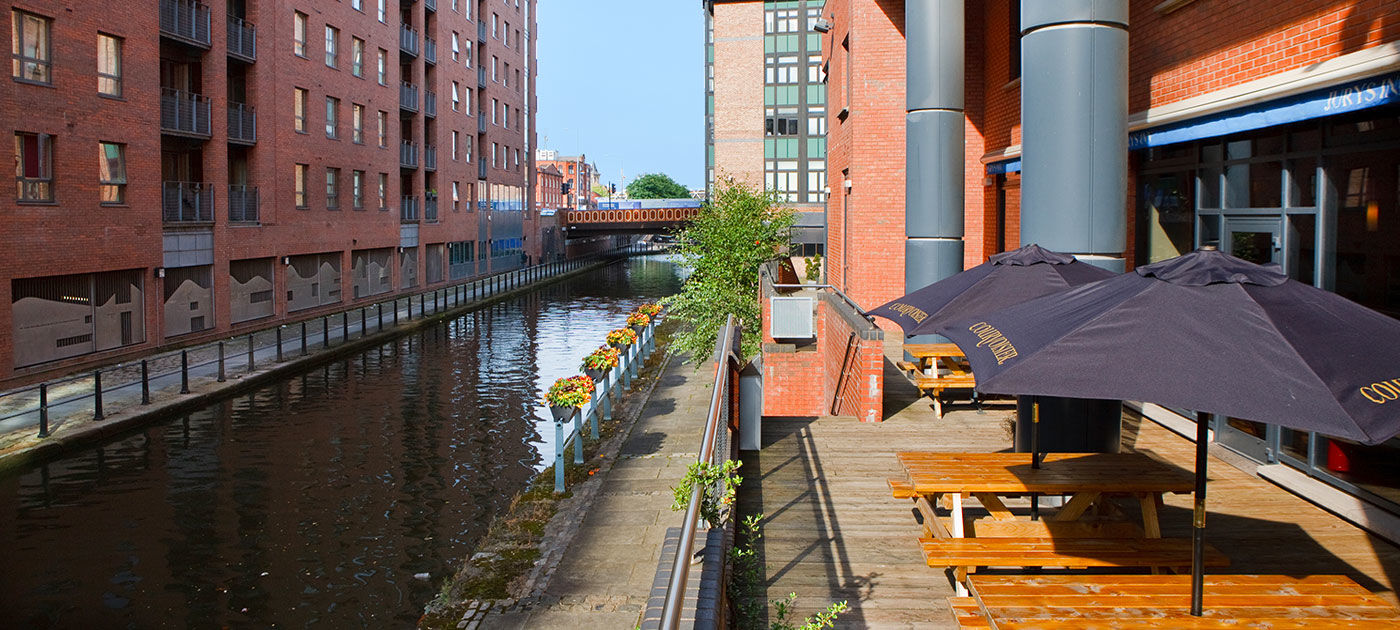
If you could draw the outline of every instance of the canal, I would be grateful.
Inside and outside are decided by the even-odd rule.
[[[285,380],[0,481],[0,538],[5,544],[0,596],[5,628],[381,628],[412,627],[441,582],[481,539],[490,520],[554,457],[552,424],[538,397],[555,378],[577,374],[579,360],[637,305],[679,291],[677,267],[657,256],[630,259],[448,321]]]

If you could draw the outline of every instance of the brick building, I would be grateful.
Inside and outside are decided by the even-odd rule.
[[[534,245],[537,249],[528,252],[538,260],[555,260],[564,253],[563,235],[559,228],[559,211],[563,208],[562,175],[554,164],[545,164],[536,168],[536,178],[534,184],[534,210],[539,219],[540,228],[529,233],[539,235]]]
[[[560,174],[562,181],[562,204],[560,208],[579,210],[596,208],[596,199],[591,190],[596,168],[588,162],[586,155],[571,156],[559,155],[557,151],[549,150],[540,150],[536,156],[537,168],[553,167]]]
[[[16,180],[0,209],[6,215],[0,329],[0,383],[16,384],[64,369],[299,319],[522,264],[531,217],[534,132],[535,2],[531,0],[343,0],[234,0],[208,5],[190,0],[162,0],[138,11],[113,2],[7,2],[13,53],[12,78],[0,92],[0,110],[15,150]]]
[[[810,28],[821,15],[823,0],[704,0],[706,61],[706,164],[707,190],[719,175],[777,192],[781,200],[799,213],[793,235],[795,253],[806,256],[823,253],[826,243],[827,166],[826,162],[827,94],[823,86],[822,35]]]
[[[1280,263],[1295,279],[1333,291],[1388,315],[1400,316],[1400,63],[1400,1],[1292,0],[1262,5],[1242,0],[1087,0],[1083,2],[827,0],[822,16],[831,23],[822,46],[827,71],[829,216],[828,279],[866,310],[1027,242],[1035,242],[1111,269],[1123,270],[1211,245],[1249,260]],[[1394,466],[1400,443],[1366,447],[1235,418],[1216,418],[1217,440],[1261,462],[1280,462],[1400,512],[1400,475]],[[841,354],[826,352],[819,361],[840,362]],[[716,139],[723,117],[715,107]]]

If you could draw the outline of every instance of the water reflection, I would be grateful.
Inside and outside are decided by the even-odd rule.
[[[476,312],[175,420],[0,481],[0,538],[9,542],[5,570],[0,573],[0,604],[7,627],[40,628],[402,627],[412,624],[456,560],[469,553],[489,521],[554,453],[548,415],[537,403],[541,388],[558,377],[576,374],[579,360],[639,302],[676,292],[679,282],[672,264],[652,258],[634,260]]]

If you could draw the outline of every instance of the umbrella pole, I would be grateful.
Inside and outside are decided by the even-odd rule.
[[[1191,616],[1202,616],[1202,605],[1204,570],[1203,564],[1206,488],[1208,456],[1207,439],[1209,414],[1205,412],[1197,412],[1196,417],[1197,424],[1196,455],[1192,547]]]
[[[1035,395],[1032,399],[1031,456],[1031,464],[1033,469],[1040,469],[1039,444],[1039,397]],[[1031,520],[1039,520],[1039,496],[1035,493],[1031,493]]]

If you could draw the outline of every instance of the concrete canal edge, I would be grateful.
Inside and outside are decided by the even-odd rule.
[[[603,435],[598,443],[585,446],[585,464],[576,466],[567,458],[568,490],[562,495],[552,495],[553,468],[547,468],[535,477],[529,488],[516,497],[507,511],[494,519],[486,535],[470,558],[465,559],[456,573],[444,582],[437,599],[427,605],[419,624],[420,630],[479,629],[488,615],[506,614],[549,604],[545,590],[579,530],[577,524],[582,522],[598,494],[606,486],[608,473],[617,460],[622,446],[633,430],[666,372],[675,365],[675,357],[669,352],[669,341],[678,322],[668,319],[659,324],[656,336],[656,350],[642,367],[631,391],[619,401],[614,421],[599,425]],[[527,518],[542,500],[553,507],[552,513],[530,541],[529,565],[509,562],[508,553],[522,548],[511,524]],[[502,589],[489,597],[469,596],[473,591]]]
[[[541,288],[628,259],[624,257],[604,260],[483,298],[460,307],[401,323],[396,326],[325,349],[316,350],[303,357],[295,357],[220,383],[210,379],[191,380],[189,393],[165,400],[155,401],[148,405],[112,400],[105,407],[105,420],[93,420],[90,416],[63,419],[61,432],[56,431],[47,438],[38,438],[36,429],[21,437],[3,436],[6,445],[0,451],[0,477],[11,475],[27,467],[60,458],[66,454],[88,448],[134,432],[151,424],[196,411],[212,404],[284,379],[363,350],[387,343],[411,333]]]

